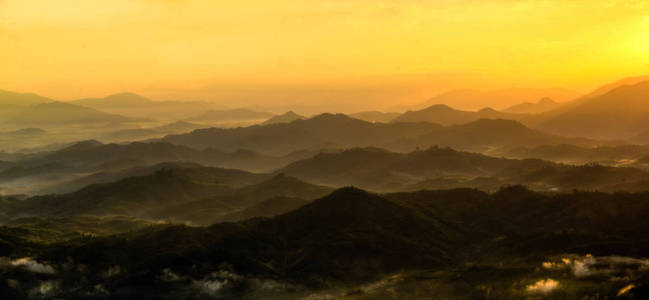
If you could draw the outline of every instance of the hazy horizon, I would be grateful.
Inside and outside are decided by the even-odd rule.
[[[71,0],[48,2],[33,0],[2,0],[0,4],[0,43],[6,46],[0,54],[0,88],[13,91],[30,92],[65,101],[111,94],[123,91],[134,92],[156,100],[204,100],[242,105],[302,105],[385,109],[418,103],[443,92],[458,89],[495,90],[511,88],[564,88],[584,94],[606,82],[645,74],[649,64],[649,3],[635,0],[595,1],[478,1],[429,2],[412,0],[380,3],[363,0],[341,2],[329,0],[310,1],[280,0],[269,7],[258,1],[229,2],[190,0],[159,0],[75,2]],[[511,104],[495,103],[489,106],[500,108]]]

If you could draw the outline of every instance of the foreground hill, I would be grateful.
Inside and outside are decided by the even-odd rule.
[[[649,129],[649,107],[647,103],[649,96],[649,80],[632,85],[622,85],[602,94],[583,99],[579,103],[560,113],[547,119],[538,125],[539,129],[558,134],[606,139],[630,138]]]
[[[163,225],[109,237],[89,237],[38,248],[15,247],[10,249],[14,255],[34,255],[37,259],[9,262],[2,266],[6,280],[0,283],[0,291],[19,300],[23,297],[15,282],[25,289],[38,288],[42,281],[56,281],[57,285],[48,290],[51,295],[60,298],[74,298],[78,295],[109,296],[115,299],[195,296],[207,299],[230,298],[315,298],[370,299],[383,298],[418,299],[427,295],[438,295],[451,299],[564,299],[601,297],[631,299],[642,299],[649,280],[643,255],[649,251],[648,229],[649,198],[647,194],[611,194],[578,192],[552,195],[535,193],[520,187],[508,187],[493,194],[467,189],[376,195],[352,188],[343,188],[291,212],[268,219],[260,219],[237,223],[225,223],[203,228]],[[2,236],[6,240],[16,241],[10,232]]]

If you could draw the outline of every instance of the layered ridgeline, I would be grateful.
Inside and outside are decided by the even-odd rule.
[[[90,215],[101,216],[119,215],[154,220],[166,220],[199,224],[211,224],[223,218],[229,220],[253,216],[266,216],[281,213],[302,206],[305,202],[327,194],[332,189],[306,183],[291,177],[280,175],[255,174],[237,170],[214,168],[195,167],[193,168],[163,168],[146,175],[129,177],[108,183],[90,185],[78,191],[69,194],[38,196],[25,199],[8,200],[0,203],[0,210],[5,221],[12,219],[30,217],[64,217]],[[258,205],[268,207],[278,205],[267,211],[258,209]]]
[[[214,103],[197,101],[154,101],[138,94],[130,93],[120,93],[100,98],[89,98],[72,101],[71,103],[111,113],[124,115],[135,118],[150,118],[159,120],[174,121],[194,117],[208,110],[222,109],[222,106]]]
[[[34,94],[30,93],[20,93],[12,92],[4,90],[0,90],[0,116],[5,118],[10,117],[20,112],[30,106],[45,103],[49,103],[54,101],[54,100]]]
[[[526,102],[515,105],[507,108],[502,111],[508,113],[525,114],[538,114],[553,110],[559,107],[561,104],[556,102],[550,98],[545,97],[536,102]]]
[[[295,113],[292,110],[281,115],[274,116],[263,122],[262,125],[266,125],[284,123],[289,123],[298,120],[302,120],[307,118],[303,116]]]
[[[105,181],[94,181],[103,178],[124,178],[123,174],[130,174],[144,168],[157,164],[168,162],[189,163],[211,166],[215,166],[253,171],[270,171],[284,166],[292,162],[310,157],[316,153],[305,151],[300,151],[279,157],[269,156],[246,150],[239,150],[232,152],[225,152],[214,149],[197,150],[187,147],[164,143],[105,144],[95,141],[84,141],[69,146],[63,149],[51,152],[42,152],[30,155],[17,157],[15,161],[0,165],[0,185],[6,189],[6,193],[54,193],[71,192],[84,186],[82,184],[100,183]]]
[[[605,139],[631,139],[635,136],[649,129],[649,110],[647,104],[649,100],[649,81],[641,81],[637,83],[633,81],[621,81],[623,82],[596,91],[548,115],[537,127],[542,130],[563,135],[578,136]]]
[[[547,134],[530,129],[515,121],[485,119],[461,125],[445,126],[428,122],[414,122],[372,123],[356,119],[340,114],[323,114],[306,120],[298,120],[288,123],[227,129],[221,128],[201,129],[185,134],[167,136],[159,141],[202,149],[211,147],[225,151],[232,151],[238,149],[248,149],[266,154],[281,155],[295,151],[309,149],[363,147],[371,146],[400,151],[412,151],[418,147],[425,148],[435,145],[448,146],[461,150],[484,151],[505,147],[526,146],[534,146],[548,144],[571,144],[590,146],[601,144],[597,141],[575,138],[568,138]]]
[[[240,150],[230,153],[214,149],[197,150],[188,147],[164,143],[103,144],[95,141],[87,141],[53,152],[39,153],[0,165],[0,184],[5,188],[5,194],[12,193],[38,194],[71,192],[93,183],[103,183],[160,169],[166,166],[181,165],[205,165],[259,172],[279,171],[309,181],[335,186],[355,185],[375,191],[394,191],[421,188],[445,188],[467,186],[490,190],[496,189],[505,184],[524,184],[539,190],[562,190],[575,188],[607,190],[643,190],[642,182],[646,177],[643,171],[631,168],[614,168],[597,165],[577,166],[561,165],[546,161],[530,159],[525,160],[500,158],[435,146],[426,149],[405,153],[392,152],[378,148],[356,148],[349,150],[299,151],[283,156],[269,156],[246,150]],[[594,153],[593,159],[599,158],[595,154],[601,151],[605,157],[634,157],[634,160],[606,163],[602,165],[646,167],[641,161],[647,154],[645,147],[636,146],[621,147],[576,148],[582,150],[574,155],[590,152]],[[448,130],[436,135],[435,140],[451,142],[461,137],[459,142],[468,137],[477,142],[483,139],[485,143],[499,142],[498,137],[507,143],[507,135],[490,138],[486,136],[472,133],[473,129],[467,126],[456,126],[456,130],[466,130],[470,133],[451,134]],[[514,150],[500,152],[512,157],[533,157],[537,155],[515,147]],[[561,179],[564,174],[578,175],[590,171],[597,171],[587,176],[579,176],[566,181]],[[556,155],[548,158],[560,160]],[[604,176],[613,176],[607,181]],[[518,156],[516,150],[524,152]],[[577,147],[564,145],[556,147]]]
[[[581,95],[574,91],[556,88],[544,89],[516,88],[505,89],[492,91],[481,91],[465,89],[449,91],[436,96],[418,105],[416,108],[420,109],[434,105],[441,104],[453,104],[453,106],[463,110],[477,110],[485,107],[506,108],[524,102],[533,102],[543,98],[549,98],[554,99],[558,102],[563,102],[575,99]]]
[[[51,102],[47,103],[37,104],[27,108],[6,121],[6,123],[24,126],[61,126],[79,124],[110,123],[118,123],[136,121],[136,119],[126,117],[120,115],[107,113],[90,108],[73,104],[61,102]]]
[[[648,191],[649,173],[640,169],[621,167],[610,167],[593,164],[581,165],[564,165],[536,159],[527,159],[523,160],[499,158],[473,153],[461,152],[448,148],[433,147],[426,150],[416,151],[408,153],[398,153],[376,148],[359,148],[333,153],[323,153],[308,159],[295,162],[277,171],[311,182],[335,186],[352,185],[376,191],[388,191],[466,187],[472,187],[492,191],[509,184],[523,184],[537,190],[550,191],[568,191],[574,189],[581,189],[607,191]]]
[[[648,229],[649,198],[647,194],[609,194],[580,192],[552,195],[535,193],[520,187],[510,187],[492,194],[466,189],[377,195],[353,188],[341,189],[285,214],[266,219],[257,219],[239,223],[224,223],[202,228],[168,225],[160,225],[115,236],[91,237],[56,243],[46,247],[37,247],[34,241],[22,241],[10,232],[0,231],[5,246],[4,251],[18,257],[30,256],[34,258],[8,260],[2,265],[4,281],[0,282],[0,293],[14,299],[27,298],[31,291],[58,298],[105,297],[116,299],[168,297],[222,298],[325,298],[364,299],[389,298],[408,299],[431,295],[452,299],[514,299],[518,298],[565,299],[597,297],[644,299],[649,281],[646,266],[649,262],[641,257],[649,251]]]

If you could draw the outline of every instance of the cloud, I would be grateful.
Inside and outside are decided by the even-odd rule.
[[[570,268],[575,277],[584,277],[606,275],[618,273],[629,274],[638,271],[640,272],[649,271],[649,259],[641,259],[629,257],[615,256],[596,257],[591,255],[581,256],[573,255],[575,256],[570,256],[562,257],[559,262],[544,262],[541,266],[547,269],[551,269]]]
[[[47,297],[52,296],[56,294],[59,288],[59,282],[57,281],[44,281],[30,291],[31,296],[42,297]]]
[[[623,295],[627,293],[631,290],[636,287],[635,284],[630,284],[621,289],[619,291],[617,294],[618,297]]]
[[[10,262],[11,266],[22,267],[31,272],[45,274],[52,274],[56,273],[53,267],[48,265],[42,264],[30,258],[20,258]]]
[[[555,290],[559,287],[559,282],[554,280],[550,278],[546,278],[548,279],[543,279],[538,281],[533,284],[529,285],[525,288],[528,293],[539,294],[546,294],[551,292]]]

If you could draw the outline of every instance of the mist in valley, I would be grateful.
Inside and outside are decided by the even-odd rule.
[[[646,74],[649,5],[642,1],[388,1],[239,1],[76,1],[0,0],[0,233],[0,299],[649,299],[649,78]]]

